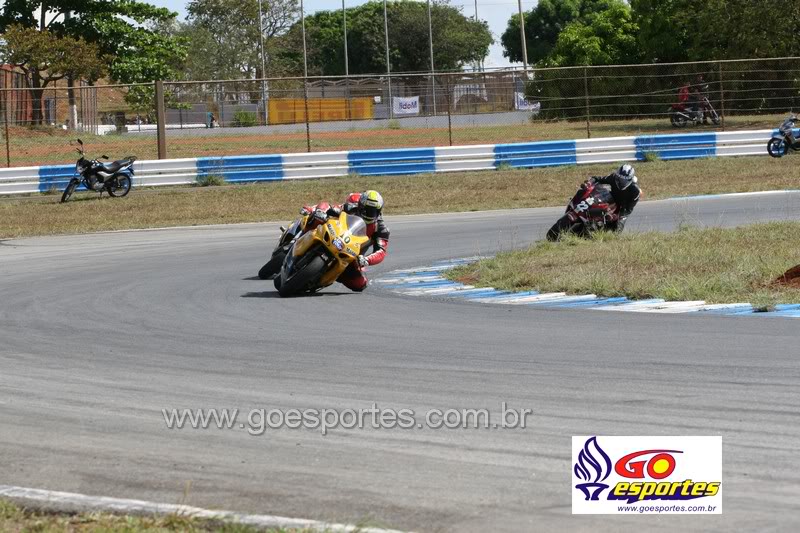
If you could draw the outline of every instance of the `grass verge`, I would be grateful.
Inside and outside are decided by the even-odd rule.
[[[601,233],[590,239],[568,238],[557,243],[541,242],[525,250],[507,253],[450,271],[447,275],[452,279],[471,284],[509,290],[536,290],[544,292],[566,292],[572,294],[595,294],[608,297],[625,296],[634,299],[661,298],[671,301],[705,300],[710,303],[733,303],[748,302],[759,308],[766,309],[777,303],[800,303],[800,283],[776,283],[776,279],[800,262],[800,242],[797,238],[800,227],[798,222],[780,222],[725,229],[718,228],[702,229],[687,227],[673,233],[615,234]]]
[[[302,152],[307,150],[305,124],[296,124],[296,132],[278,132],[266,129],[242,131],[238,128],[216,128],[212,130],[192,130],[189,134],[167,129],[167,150],[169,158]],[[311,147],[313,151],[445,146],[449,141],[450,133],[446,127],[422,127],[420,118],[418,122],[391,120],[373,129],[345,130],[349,123],[342,123],[342,131],[318,131],[316,122],[311,124]],[[476,125],[452,127],[452,137],[454,145],[520,142],[587,138],[586,123],[582,120],[535,120],[520,124],[481,124],[482,120],[494,120],[475,114]],[[75,164],[75,152],[68,142],[79,135],[56,128],[37,128],[13,127],[9,134],[11,166],[31,166],[49,164]],[[114,134],[97,136],[81,133],[91,155],[107,154],[115,160],[129,154],[135,154],[140,160],[157,158],[157,144],[155,134]],[[720,130],[714,127],[703,127],[676,129],[671,126],[666,116],[662,118],[596,121],[591,124],[592,138],[631,135],[705,132]],[[726,117],[726,130],[772,129],[785,119],[785,114]]]
[[[505,170],[394,177],[369,177],[354,175],[343,178],[210,187],[190,187],[153,190],[135,189],[123,199],[99,198],[97,194],[77,194],[68,203],[58,204],[59,197],[38,195],[27,198],[0,198],[0,238],[140,228],[293,219],[301,205],[323,200],[339,202],[350,192],[370,188],[379,190],[386,200],[386,211],[389,215],[565,205],[587,176],[605,174],[614,168],[613,164],[522,170]],[[800,184],[800,168],[793,157],[775,159],[764,157],[747,157],[640,163],[636,167],[646,200],[693,194],[708,194],[797,188]]]
[[[176,532],[191,533],[219,532],[224,533],[253,533],[257,532],[276,533],[306,533],[310,530],[262,529],[244,525],[212,520],[201,520],[179,515],[168,515],[161,517],[121,515],[94,512],[73,514],[67,513],[54,513],[30,510],[7,501],[0,500],[0,531],[11,532],[64,533],[97,533],[118,532],[135,533],[139,532],[158,533]]]

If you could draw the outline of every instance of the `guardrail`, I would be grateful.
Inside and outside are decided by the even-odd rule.
[[[353,174],[366,175],[401,175],[440,172],[490,170],[506,167],[523,168],[643,160],[650,151],[664,160],[747,155],[767,155],[766,145],[774,130],[695,133],[555,141],[541,141],[526,143],[359,151],[211,157],[182,159],[137,161],[134,165],[134,187],[149,187],[191,184],[206,176],[217,175],[232,183],[337,177]],[[74,165],[20,167],[0,170],[0,195],[45,192],[52,190],[63,190],[74,173]]]

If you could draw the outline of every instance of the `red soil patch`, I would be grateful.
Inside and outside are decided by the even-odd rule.
[[[779,285],[797,288],[800,288],[800,265],[796,266],[788,270],[782,275],[777,278],[774,282],[774,284]]]

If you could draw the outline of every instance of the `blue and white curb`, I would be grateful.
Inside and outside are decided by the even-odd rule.
[[[491,287],[477,287],[450,280],[442,275],[444,271],[481,259],[479,256],[434,263],[430,266],[392,271],[374,281],[386,290],[408,296],[440,297],[478,303],[533,306],[545,308],[574,308],[607,311],[651,313],[694,313],[700,315],[724,315],[728,316],[751,315],[762,317],[781,317],[800,318],[800,304],[777,304],[772,312],[758,312],[750,303],[708,304],[704,301],[666,301],[662,299],[632,300],[625,297],[599,297],[593,294],[581,295],[568,295],[564,292],[542,293],[535,291],[516,292],[499,290]]]
[[[734,132],[715,132],[543,141],[503,144],[349,151],[204,157],[163,160],[144,160],[134,163],[134,186],[162,186],[191,184],[208,175],[221,176],[229,183],[241,183],[339,177],[355,174],[366,176],[387,176],[464,171],[493,170],[507,166],[513,168],[530,168],[643,160],[650,151],[665,160],[728,156],[767,155],[767,142],[775,130],[755,130]],[[0,169],[0,195],[63,190],[74,173],[74,164]]]

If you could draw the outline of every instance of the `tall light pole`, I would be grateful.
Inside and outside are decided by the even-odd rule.
[[[523,64],[524,76],[527,80],[528,61],[526,41],[525,30],[525,26],[524,15],[522,5],[522,0],[518,0],[518,4],[520,24],[521,42],[523,58]]]
[[[304,77],[303,81],[304,95],[305,120],[306,126],[307,151],[311,153],[310,128],[308,84],[308,68],[307,53],[306,32],[304,8],[304,4],[303,0],[300,0],[303,49]]]
[[[475,22],[478,22],[478,0],[475,0],[474,18]],[[481,70],[482,70],[482,60],[477,60],[476,63],[476,71]]]
[[[388,98],[389,114],[390,118],[393,118],[393,108],[392,95],[391,74],[390,53],[389,44],[388,17],[387,0],[383,0],[384,14],[385,47],[386,62],[388,85]]]
[[[342,0],[343,25],[344,53],[344,57],[346,93],[345,92],[346,98],[345,104],[346,108],[346,118],[350,120],[350,101],[349,78],[349,62],[348,51],[347,28],[347,20],[345,0]]]
[[[262,104],[263,105],[264,121],[265,127],[268,123],[268,113],[266,83],[266,66],[264,39],[263,16],[262,0],[258,0],[258,7],[260,39],[261,72]]]
[[[431,80],[433,104],[433,112],[435,116],[437,113],[436,96],[435,75],[434,54],[432,30],[431,1],[432,0],[427,0],[427,4],[429,28],[430,65],[431,67]]]

